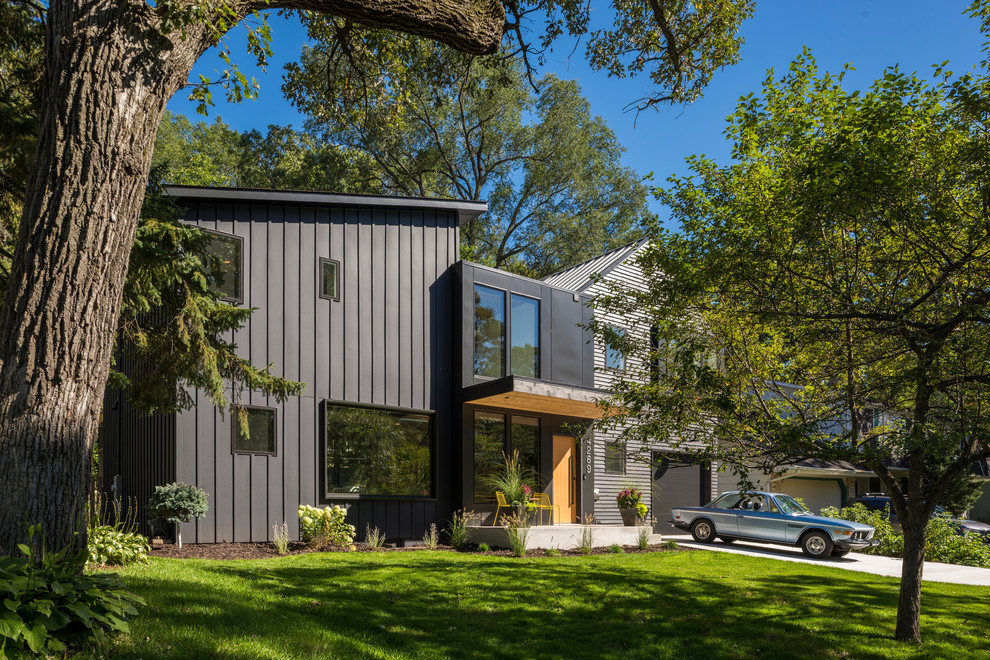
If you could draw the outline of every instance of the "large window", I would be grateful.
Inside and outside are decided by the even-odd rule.
[[[277,451],[276,424],[276,410],[272,408],[246,407],[243,416],[238,412],[232,415],[232,453],[238,453],[275,455]]]
[[[474,373],[478,375],[499,378],[504,375],[505,331],[505,292],[481,285],[475,285],[474,290],[475,305],[474,310],[475,339],[474,354]]]
[[[327,496],[342,493],[400,496],[429,496],[433,495],[432,460],[433,445],[431,415],[417,413],[327,404],[325,419],[325,490]]]
[[[211,280],[211,287],[220,294],[222,299],[229,302],[243,303],[242,278],[242,238],[237,236],[208,231],[212,235],[203,255],[207,273]]]
[[[510,320],[511,326],[511,374],[535,378],[539,378],[539,300],[512,293],[511,298]]]
[[[506,456],[511,456],[513,452],[518,452],[521,466],[535,475],[539,475],[540,457],[540,423],[538,418],[519,416],[507,416],[502,414],[476,410],[474,420],[474,438],[475,502],[481,504],[495,502],[494,489],[489,483],[489,479],[504,469]],[[533,490],[540,490],[541,483],[530,483]]]

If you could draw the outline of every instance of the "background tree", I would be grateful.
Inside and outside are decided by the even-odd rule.
[[[248,16],[254,16],[248,50],[262,61],[269,53],[267,29],[257,10],[288,9],[331,13],[340,19],[437,39],[459,50],[481,54],[496,51],[506,28],[519,36],[526,52],[524,17],[537,11],[547,16],[546,43],[566,30],[576,35],[587,32],[587,5],[569,0],[559,4],[511,4],[508,24],[505,7],[498,1],[433,0],[429,2],[288,0],[213,0],[203,3],[173,0],[159,2],[52,0],[45,17],[45,58],[38,142],[28,181],[0,326],[0,481],[5,505],[0,511],[0,555],[13,553],[31,521],[41,524],[46,547],[85,546],[84,505],[89,486],[89,464],[114,343],[129,258],[149,172],[153,142],[168,99],[186,84],[194,62]],[[678,91],[738,58],[737,25],[753,11],[749,0],[696,3],[676,1],[649,3],[656,28],[635,36],[634,52],[615,50],[616,56],[645,58],[655,79]],[[241,98],[252,86],[230,66],[230,95]],[[202,97],[209,86],[196,86],[193,91]],[[230,60],[229,49],[221,48],[222,57]]]
[[[779,81],[769,74],[761,96],[743,97],[728,126],[734,163],[723,167],[701,156],[690,159],[693,177],[673,179],[661,196],[683,227],[683,235],[659,234],[640,260],[649,286],[645,292],[617,291],[601,301],[602,308],[643,312],[657,329],[653,343],[628,338],[624,349],[648,353],[646,370],[655,364],[659,376],[619,384],[613,404],[626,408],[611,424],[632,424],[623,439],[673,438],[676,445],[705,446],[701,456],[730,462],[740,470],[768,469],[805,458],[849,460],[873,470],[884,484],[903,527],[905,543],[896,637],[920,642],[920,595],[926,528],[935,506],[947,487],[990,452],[990,193],[987,177],[987,77],[967,76],[953,82],[944,70],[930,83],[891,69],[866,92],[845,92],[841,75],[820,75],[806,52]],[[894,459],[908,462],[906,483],[888,469]],[[866,412],[879,411],[883,424],[867,424]]]
[[[523,61],[507,54],[475,58],[423,39],[379,31],[349,31],[347,48],[333,49],[334,21],[316,16],[308,21],[315,46],[305,48],[299,63],[290,66],[285,93],[309,118],[306,131],[369,157],[376,165],[382,191],[403,195],[488,200],[489,212],[462,229],[464,257],[538,277],[624,244],[642,232],[641,221],[647,214],[646,189],[634,171],[619,164],[623,149],[602,118],[593,116],[576,83],[548,76],[537,82],[538,94],[527,81]]]

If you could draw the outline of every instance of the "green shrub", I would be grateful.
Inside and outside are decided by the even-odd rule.
[[[346,516],[346,510],[338,506],[322,508],[306,505],[301,505],[298,510],[300,521],[300,533],[303,541],[317,549],[326,549],[330,548],[343,549],[349,546],[353,542],[355,527],[345,522]]]
[[[649,543],[652,538],[653,530],[656,523],[656,518],[653,518],[644,525],[639,527],[637,531],[637,547],[641,550],[645,550],[649,547]]]
[[[669,539],[661,544],[663,548],[671,550],[675,550],[679,548],[678,544],[674,539]]]
[[[979,536],[972,534],[958,535],[952,517],[937,514],[929,522],[926,536],[925,555],[926,561],[990,568],[990,545],[984,544]],[[874,537],[881,542],[880,546],[864,549],[863,552],[903,558],[904,546],[903,534],[893,530],[889,521],[889,515],[878,511],[870,511],[861,504],[857,503],[840,510],[833,507],[827,507],[822,510],[822,515],[839,518],[870,525],[877,529]]]
[[[465,511],[461,510],[453,513],[448,526],[445,531],[453,547],[460,549],[468,542],[469,532],[468,527],[472,522],[481,516],[473,511]]]
[[[178,525],[202,517],[208,511],[208,497],[206,492],[195,486],[178,482],[174,482],[163,486],[156,486],[154,494],[149,501],[147,510],[149,515],[160,518],[166,522],[177,526],[177,544],[181,548],[181,534],[178,530]]]
[[[561,550],[554,548],[549,548],[544,551],[545,556],[550,557],[558,557],[562,556]]]
[[[617,544],[612,544],[609,548],[609,552],[616,554],[621,554],[625,552],[623,547]]]
[[[52,554],[44,554],[38,562],[27,545],[18,545],[26,556],[20,558],[0,557],[0,593],[4,594],[0,608],[0,657],[13,658],[57,654],[89,645],[103,645],[112,631],[129,632],[126,616],[138,614],[135,605],[144,605],[142,599],[126,590],[116,574],[81,574],[89,553],[82,551],[73,556],[68,556],[68,548]],[[32,539],[35,530],[28,531]]]
[[[487,543],[483,542],[478,545],[478,550],[481,552],[488,552],[490,551],[490,547]]]
[[[123,566],[135,563],[147,563],[147,555],[149,547],[147,540],[144,536],[133,532],[128,532],[111,525],[102,525],[95,527],[91,527],[88,532],[88,563],[108,565]]]

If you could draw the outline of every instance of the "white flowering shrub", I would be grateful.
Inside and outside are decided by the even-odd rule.
[[[317,549],[337,548],[342,549],[348,547],[353,542],[355,527],[345,522],[346,510],[338,506],[322,508],[306,505],[301,505],[298,511],[300,522],[300,534],[303,541]]]

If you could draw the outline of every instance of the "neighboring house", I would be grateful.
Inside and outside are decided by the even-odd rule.
[[[389,538],[420,539],[432,522],[441,527],[455,509],[494,512],[493,497],[480,478],[500,465],[503,452],[519,451],[523,460],[547,478],[547,490],[567,521],[577,521],[592,511],[593,475],[586,470],[588,445],[575,441],[580,428],[597,415],[593,347],[582,325],[590,321],[589,297],[558,286],[458,260],[460,226],[487,210],[484,202],[173,186],[166,189],[186,210],[184,220],[215,233],[214,249],[231,268],[220,287],[230,303],[256,308],[248,324],[232,336],[241,354],[257,365],[271,364],[273,372],[307,384],[303,393],[280,404],[256,392],[244,393],[249,433],[245,435],[229,411],[220,411],[200,392],[193,392],[194,407],[174,414],[139,415],[130,406],[126,392],[107,391],[101,441],[103,488],[136,500],[141,512],[155,486],[177,480],[197,485],[209,493],[209,511],[203,519],[182,526],[182,536],[190,542],[267,541],[273,525],[287,521],[292,538],[297,538],[299,504],[343,505],[361,537],[367,524],[381,529]]]
[[[619,525],[621,519],[616,503],[616,495],[629,485],[642,490],[651,515],[657,519],[656,531],[663,533],[680,533],[667,523],[670,517],[670,509],[675,506],[700,506],[711,500],[718,491],[718,473],[709,466],[694,464],[684,447],[675,450],[661,437],[650,447],[624,446],[615,441],[621,431],[617,429],[604,433],[597,433],[590,444],[592,459],[591,469],[597,496],[594,512],[597,521]],[[645,286],[644,276],[635,259],[648,243],[645,238],[596,258],[546,277],[543,281],[593,297],[606,292],[610,283],[641,289]],[[625,357],[605,344],[599,336],[594,338],[595,387],[604,391],[609,391],[616,380],[633,373],[644,373],[639,357],[632,355]],[[650,331],[649,323],[643,318],[611,314],[604,316],[605,322],[621,333],[634,333],[645,339]]]

